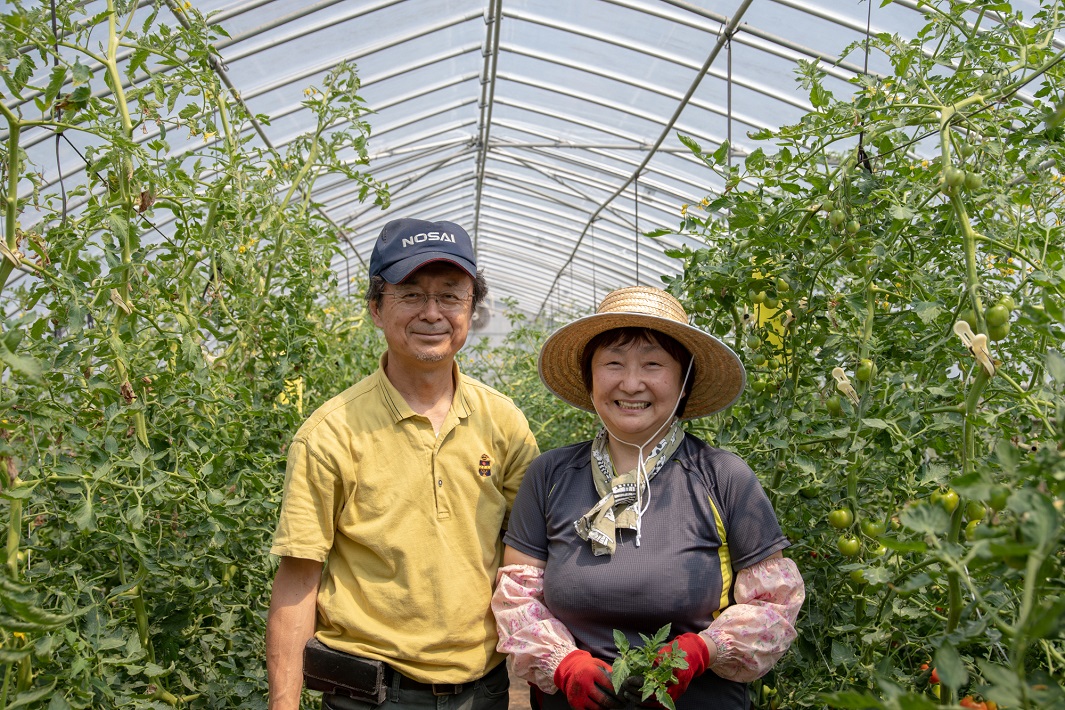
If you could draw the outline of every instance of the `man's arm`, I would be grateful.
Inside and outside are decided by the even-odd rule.
[[[281,557],[279,568],[274,579],[266,629],[266,647],[270,710],[298,710],[303,681],[303,649],[315,630],[317,594],[323,566],[323,562],[293,557]]]

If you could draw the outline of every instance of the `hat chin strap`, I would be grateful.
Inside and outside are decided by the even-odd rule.
[[[657,440],[662,431],[677,418],[675,414],[666,418],[660,427],[645,441],[641,444],[637,444],[624,440],[611,431],[605,420],[599,412],[594,399],[592,405],[612,440],[620,443],[638,449],[637,474],[637,495],[636,506],[637,520],[635,545],[639,547],[641,542],[642,522],[643,515],[649,507],[651,497],[650,484],[645,464],[644,449],[650,443]],[[674,413],[685,393],[685,387],[691,374],[694,358],[691,358],[677,399],[673,407]],[[644,498],[644,490],[646,490],[646,498]]]

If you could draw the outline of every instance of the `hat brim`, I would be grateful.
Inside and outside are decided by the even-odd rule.
[[[416,255],[399,261],[379,273],[388,283],[398,284],[406,280],[415,270],[433,262],[447,262],[463,270],[472,278],[476,278],[477,271],[475,265],[470,261],[447,252],[439,251],[420,252]]]
[[[581,360],[586,346],[591,339],[608,330],[629,327],[644,328],[669,335],[683,345],[693,356],[695,374],[690,394],[680,418],[691,419],[707,416],[725,410],[739,399],[746,382],[745,368],[734,351],[715,337],[695,327],[669,319],[635,312],[614,311],[586,316],[563,326],[551,334],[541,349],[538,361],[539,374],[546,387],[562,400],[578,408],[591,412],[595,411],[581,373]]]

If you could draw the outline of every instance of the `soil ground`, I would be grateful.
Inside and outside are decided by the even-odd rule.
[[[529,687],[527,682],[515,676],[511,672],[510,679],[511,680],[509,710],[531,710],[529,699]]]

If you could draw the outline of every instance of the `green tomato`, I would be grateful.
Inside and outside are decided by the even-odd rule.
[[[841,554],[847,557],[854,557],[860,552],[861,546],[860,542],[856,537],[849,535],[841,535],[837,541],[837,548]]]
[[[878,546],[871,550],[872,554],[876,556],[883,556],[887,554],[888,550],[886,546],[882,544],[878,544]]]
[[[860,362],[855,374],[855,376],[858,381],[867,383],[871,381],[875,375],[876,371],[876,366],[874,362],[867,358],[863,358]]]
[[[867,580],[865,578],[863,569],[855,569],[850,572],[850,580],[856,585],[861,586],[867,584]]]
[[[1007,310],[1012,311],[1016,308],[1016,303],[1013,297],[1009,294],[1002,294],[998,300],[998,304],[1003,305]]]
[[[767,296],[765,291],[759,291],[752,297],[752,301],[756,304],[762,304],[766,300]]]
[[[964,183],[965,177],[965,172],[959,168],[949,167],[944,172],[944,180],[947,186],[953,188],[959,187]]]
[[[959,313],[958,319],[967,323],[974,332],[977,328],[977,321],[975,313],[972,309],[965,309]]]
[[[959,497],[956,491],[952,489],[948,489],[945,491],[936,491],[932,493],[931,498],[932,502],[939,505],[945,509],[948,513],[952,513],[957,508],[959,501]]]
[[[800,494],[803,498],[813,500],[811,499],[816,499],[819,495],[819,488],[816,486],[807,486],[800,489]]]
[[[838,209],[834,209],[829,214],[829,221],[832,226],[836,228],[840,227],[846,220],[846,215],[844,211]]]
[[[764,300],[764,304],[767,308],[772,309],[776,309],[779,305],[779,300],[775,297],[771,296],[767,296]]]
[[[842,402],[839,396],[833,395],[827,398],[825,402],[826,409],[830,415],[834,417],[842,415]]]
[[[832,212],[835,208],[835,203],[830,199],[826,199],[821,203],[821,208],[827,212]]]
[[[751,334],[746,339],[746,344],[748,348],[752,349],[756,349],[760,347],[762,342],[760,338],[756,335]]]
[[[757,379],[751,382],[752,389],[757,393],[760,393],[766,390],[767,384],[766,380],[762,379]]]
[[[783,278],[777,278],[775,283],[778,293],[787,293],[790,289],[790,285],[788,281]]]
[[[988,500],[988,504],[992,511],[997,512],[1003,510],[1006,506],[1011,493],[1010,488],[1003,484],[997,484],[992,487]]]
[[[1009,322],[1010,312],[1003,304],[999,303],[989,308],[985,314],[985,319],[989,328],[1001,326]]]
[[[969,521],[981,521],[986,515],[986,508],[983,502],[973,500],[969,500],[966,505],[966,516]]]
[[[843,508],[832,510],[828,515],[828,523],[834,528],[842,530],[848,528],[852,525],[854,518],[853,514],[849,509]]]
[[[967,540],[973,540],[977,539],[978,533],[978,529],[981,525],[981,521],[976,519],[968,521],[965,527],[965,535]]]
[[[756,353],[752,359],[752,363],[757,367],[761,367],[765,365],[767,361],[767,357],[761,353]]]
[[[976,172],[966,171],[964,175],[963,184],[966,190],[975,191],[983,187],[983,176]]]
[[[853,219],[847,222],[846,229],[850,234],[855,234],[860,231],[861,225],[859,221],[855,219]]]
[[[1010,323],[1007,322],[999,326],[989,326],[987,335],[990,340],[994,342],[1000,341],[1006,338],[1010,330]]]
[[[860,524],[860,527],[863,533],[867,536],[874,539],[885,532],[885,526],[883,522],[877,520],[867,519],[863,519]]]

